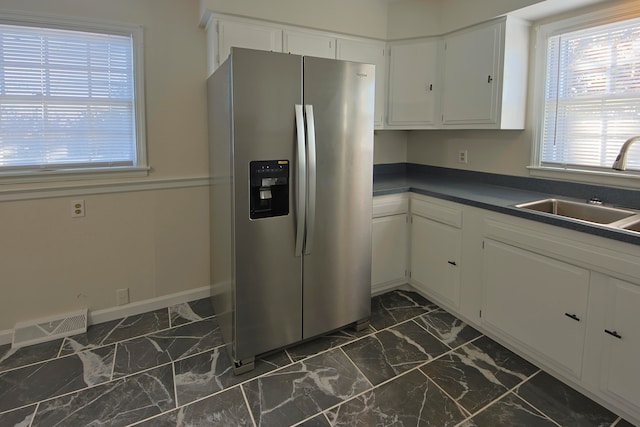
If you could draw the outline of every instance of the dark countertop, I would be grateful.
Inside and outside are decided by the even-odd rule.
[[[511,205],[551,197],[584,202],[593,197],[598,197],[606,204],[640,210],[640,191],[585,184],[570,183],[559,181],[491,174],[411,164],[394,164],[392,165],[375,165],[374,172],[373,195],[378,196],[406,192],[411,192],[519,217],[637,245],[640,245],[640,233],[524,209],[514,207]]]

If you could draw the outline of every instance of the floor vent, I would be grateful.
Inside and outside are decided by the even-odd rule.
[[[13,335],[12,348],[17,348],[48,341],[64,337],[86,332],[87,326],[87,309],[83,309],[75,312],[66,313],[51,317],[16,323]]]

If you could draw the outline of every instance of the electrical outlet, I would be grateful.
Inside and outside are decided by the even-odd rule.
[[[124,288],[122,289],[117,289],[116,292],[116,304],[119,305],[124,305],[129,303],[129,290],[128,288]]]
[[[461,163],[468,163],[468,151],[466,150],[459,150],[458,153],[458,162]]]
[[[83,217],[85,216],[85,204],[84,200],[75,200],[71,201],[71,216],[72,218]]]

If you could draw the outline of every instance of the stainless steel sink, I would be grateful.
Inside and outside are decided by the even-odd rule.
[[[622,227],[624,229],[629,231],[640,232],[640,218],[639,220],[626,225]]]
[[[515,205],[515,207],[527,209],[551,214],[580,220],[605,225],[614,223],[637,214],[637,212],[628,210],[593,204],[576,202],[559,199],[549,198]]]

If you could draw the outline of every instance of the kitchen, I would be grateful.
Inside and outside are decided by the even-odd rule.
[[[206,106],[207,48],[204,30],[196,25],[203,20],[202,8],[223,13],[383,40],[439,35],[536,3],[531,1],[507,2],[494,1],[479,5],[474,2],[390,2],[354,2],[346,6],[338,2],[300,5],[291,1],[287,8],[273,8],[262,3],[182,2],[179,6],[174,2],[83,2],[79,1],[31,2],[4,1],[3,9],[134,23],[144,26],[144,41],[148,161],[152,168],[148,177],[135,181],[123,178],[82,181],[7,184],[3,186],[2,233],[7,244],[2,246],[2,265],[4,294],[0,330],[10,331],[17,322],[90,306],[91,324],[120,317],[205,297],[209,291],[208,233],[208,182]],[[524,130],[378,130],[375,139],[374,163],[378,164],[409,163],[518,176],[530,176],[527,167],[531,161],[532,126],[527,125]],[[81,219],[68,216],[70,200],[84,199],[87,215]],[[116,306],[115,293],[126,288],[131,304]],[[459,150],[468,151],[468,163],[457,163]],[[366,20],[360,7],[366,3]]]

